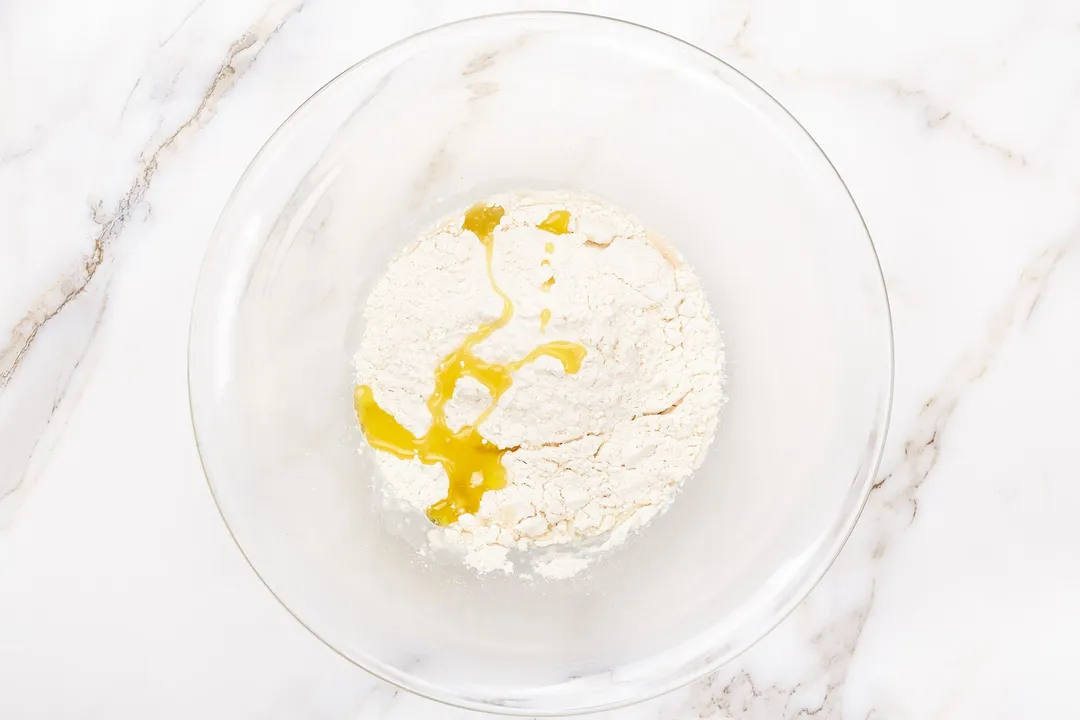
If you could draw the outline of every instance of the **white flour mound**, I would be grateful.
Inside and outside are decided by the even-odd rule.
[[[484,203],[500,205],[507,211],[494,235],[494,275],[514,304],[513,320],[475,348],[480,358],[503,363],[519,359],[541,343],[562,339],[583,345],[588,352],[578,373],[567,375],[558,361],[545,356],[515,372],[512,385],[479,430],[486,439],[509,450],[503,457],[508,486],[485,494],[478,512],[444,528],[431,525],[426,538],[431,550],[455,552],[477,571],[533,572],[555,579],[581,572],[599,553],[618,545],[670,505],[683,482],[698,467],[714,433],[723,401],[724,357],[720,334],[696,276],[679,255],[622,210],[575,192],[534,192],[490,197]],[[461,230],[464,209],[428,231],[397,256],[372,291],[365,308],[366,327],[355,360],[357,382],[371,386],[377,402],[415,435],[425,434],[432,420],[424,402],[433,390],[435,366],[482,323],[497,319],[503,306],[488,281],[483,246],[472,233]],[[448,482],[443,468],[376,452],[382,491],[390,503],[421,512],[446,496]],[[465,377],[445,409],[452,429],[473,422],[491,400],[485,387]],[[572,233],[556,235],[535,228],[553,210],[570,210]],[[541,310],[551,313],[545,332],[541,332]]]

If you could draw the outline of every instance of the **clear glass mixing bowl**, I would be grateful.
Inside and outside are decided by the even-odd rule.
[[[820,148],[774,99],[733,68],[693,46],[649,29],[603,18],[561,12],[489,16],[447,25],[404,40],[351,67],[312,97],[281,126],[251,164],[224,211],[205,259],[193,311],[189,363],[191,404],[198,445],[213,494],[233,535],[260,578],[299,621],[348,660],[399,686],[459,706],[516,714],[547,715],[609,708],[659,694],[704,675],[756,642],[802,599],[834,559],[864,504],[882,450],[892,396],[892,334],[886,293],[872,243],[851,196]],[[581,578],[533,583],[420,561],[412,547],[383,527],[351,402],[351,358],[361,331],[359,314],[368,291],[393,254],[430,220],[498,190],[578,188],[623,206],[680,249],[701,278],[725,336],[729,398],[713,448],[668,512]]]

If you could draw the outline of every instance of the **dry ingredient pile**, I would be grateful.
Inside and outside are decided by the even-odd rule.
[[[453,554],[480,573],[499,571],[561,579],[575,575],[668,507],[682,484],[699,465],[712,438],[723,402],[724,358],[720,334],[696,276],[677,253],[621,209],[576,192],[533,192],[497,195],[443,220],[403,250],[374,287],[364,309],[365,328],[354,361],[358,383],[354,397],[358,418],[379,470],[379,487],[387,506],[425,515],[425,554]]]

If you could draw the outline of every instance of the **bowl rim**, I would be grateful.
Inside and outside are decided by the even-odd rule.
[[[300,104],[273,131],[250,160],[226,200],[211,233],[197,277],[188,326],[187,378],[189,415],[203,477],[227,531],[249,568],[285,611],[320,642],[354,666],[394,687],[450,707],[506,716],[561,717],[616,710],[651,700],[691,684],[733,661],[767,636],[801,604],[828,572],[851,535],[871,494],[882,460],[890,426],[895,386],[895,343],[891,304],[880,258],[861,210],[839,171],[812,134],[777,98],[739,69],[701,47],[670,33],[635,22],[594,13],[560,10],[523,10],[488,13],[462,18],[423,29],[376,50],[333,76]],[[832,527],[832,542],[822,545],[800,584],[795,585],[786,602],[778,606],[771,618],[750,634],[756,637],[733,644],[732,650],[656,686],[640,685],[644,692],[598,705],[549,709],[502,705],[465,698],[426,683],[415,684],[363,664],[350,657],[306,623],[281,598],[256,567],[235,534],[214,489],[199,438],[192,388],[192,362],[198,300],[204,292],[208,260],[222,240],[220,231],[223,220],[265,152],[302,111],[342,77],[395,50],[421,38],[460,26],[494,19],[547,17],[573,18],[611,23],[657,35],[708,58],[736,75],[793,122],[828,166],[850,203],[868,243],[884,305],[887,336],[887,384],[878,422],[881,431],[868,457],[863,480],[849,512]],[[851,499],[854,486],[846,494]]]

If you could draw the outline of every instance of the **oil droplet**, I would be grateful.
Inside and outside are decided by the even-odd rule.
[[[569,231],[569,224],[571,217],[570,211],[565,210],[557,210],[550,213],[545,220],[540,223],[537,227],[550,233],[558,235],[567,234]]]
[[[548,241],[545,245],[545,250],[548,254],[552,254],[554,251],[555,247],[554,243]]]
[[[544,332],[551,318],[551,310],[546,308],[541,310],[540,317],[540,324],[541,332]]]
[[[548,266],[552,265],[550,259],[545,258],[540,262],[541,267]]]
[[[503,364],[487,362],[473,354],[473,348],[509,322],[514,312],[512,301],[496,284],[492,268],[493,232],[505,212],[502,207],[477,204],[466,212],[462,228],[473,233],[485,248],[488,278],[493,290],[504,302],[500,317],[479,327],[465,338],[460,346],[445,356],[436,367],[434,389],[426,403],[432,418],[431,426],[423,436],[416,436],[378,405],[370,386],[360,385],[354,390],[354,406],[365,437],[372,447],[406,459],[416,458],[425,464],[442,466],[448,478],[447,496],[429,507],[426,514],[433,523],[444,526],[457,521],[461,515],[478,512],[484,493],[506,487],[506,473],[501,461],[504,453],[515,448],[500,448],[484,438],[477,428],[490,414],[513,381],[512,375],[523,366],[545,355],[558,360],[567,374],[577,373],[586,354],[585,347],[569,341],[544,342],[519,360]],[[474,422],[454,432],[446,425],[445,406],[453,395],[457,382],[464,377],[474,378],[488,389],[492,400]],[[546,322],[542,313],[542,329]]]

